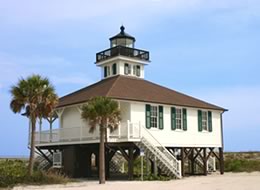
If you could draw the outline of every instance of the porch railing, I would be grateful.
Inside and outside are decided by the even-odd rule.
[[[35,138],[36,144],[56,143],[61,142],[66,142],[87,141],[98,141],[99,139],[99,128],[97,127],[92,133],[90,132],[88,127],[74,126],[76,127],[64,128],[54,129],[50,131],[51,130],[41,131],[37,131],[35,134]],[[132,140],[136,140],[141,139],[142,136],[141,131],[141,125],[138,123],[132,123],[128,121],[129,122],[123,123],[121,123],[118,128],[112,131],[109,129],[107,129],[108,142],[127,141]]]
[[[144,50],[137,49],[121,46],[117,46],[100,52],[96,54],[96,61],[97,63],[113,57],[120,55],[129,57],[134,58],[140,59],[142,60],[149,61],[149,52]]]

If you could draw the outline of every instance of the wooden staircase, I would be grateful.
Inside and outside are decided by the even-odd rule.
[[[142,128],[142,137],[140,141],[139,142],[135,142],[136,146],[141,150],[144,151],[145,155],[152,160],[156,160],[157,161],[157,165],[161,170],[161,171],[169,176],[171,176],[179,179],[182,178],[181,165],[181,161],[177,160],[177,158],[170,152],[155,138],[153,136],[148,130],[143,127]]]
[[[38,155],[35,160],[38,164],[38,169],[41,170],[47,170],[53,166],[42,156]],[[51,153],[47,152],[46,155],[51,161],[53,159],[53,155]]]

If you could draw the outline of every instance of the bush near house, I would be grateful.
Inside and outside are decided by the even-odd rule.
[[[28,161],[16,160],[11,160],[5,159],[7,160],[0,160],[0,188],[3,187],[13,187],[14,185],[21,184],[51,184],[66,183],[70,181],[71,180],[64,176],[52,171],[48,172],[44,172],[37,170],[35,170],[33,175],[31,176],[28,175]]]

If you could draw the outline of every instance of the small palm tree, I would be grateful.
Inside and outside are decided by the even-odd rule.
[[[12,98],[10,105],[11,110],[15,113],[20,113],[24,110],[25,111],[22,115],[26,116],[29,118],[31,125],[30,153],[29,164],[28,168],[29,170],[29,175],[32,175],[33,171],[34,162],[35,142],[35,136],[36,122],[38,118],[47,117],[49,113],[51,113],[58,102],[58,97],[55,92],[54,87],[50,84],[49,80],[38,75],[32,75],[25,79],[20,79],[16,85],[11,87],[11,90],[10,90]]]
[[[106,130],[108,128],[113,129],[117,128],[120,120],[121,120],[120,115],[120,111],[117,102],[109,98],[105,97],[95,97],[90,100],[87,104],[82,107],[82,112],[81,117],[85,120],[89,122],[90,128],[90,132],[92,132],[97,128],[95,127],[99,126],[100,134],[99,155],[99,183],[104,185],[105,181],[105,145],[104,147]]]

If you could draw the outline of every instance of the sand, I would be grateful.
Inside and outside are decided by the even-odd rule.
[[[201,176],[187,177],[180,180],[162,181],[146,181],[142,182],[138,181],[108,181],[103,185],[99,185],[97,181],[88,181],[66,184],[68,185],[56,185],[34,186],[25,186],[15,187],[14,190],[27,189],[39,189],[50,190],[54,189],[65,190],[85,190],[83,189],[92,190],[153,190],[207,190],[260,190],[260,172],[254,172],[252,173],[227,173],[223,175],[216,174],[212,174],[207,176]]]

